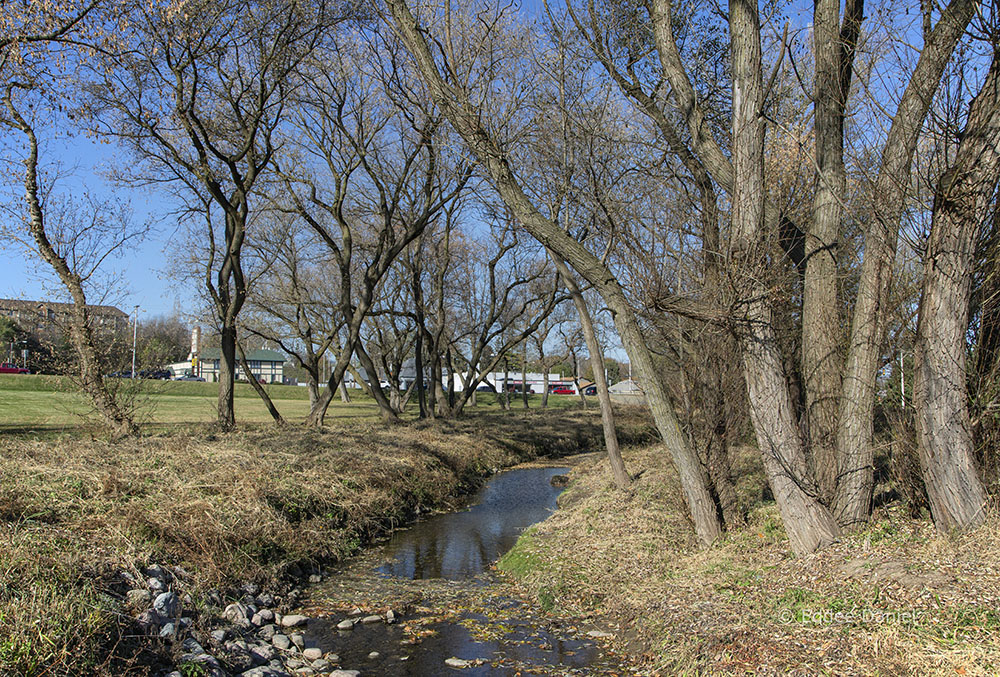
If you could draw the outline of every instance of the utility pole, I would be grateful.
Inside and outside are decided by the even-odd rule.
[[[135,305],[134,309],[135,316],[133,327],[132,361],[130,377],[135,380],[136,357],[137,335],[137,328],[139,309],[140,305]]]

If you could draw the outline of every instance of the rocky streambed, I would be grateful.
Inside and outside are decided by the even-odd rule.
[[[146,607],[136,618],[143,632],[159,636],[173,650],[174,669],[162,673],[170,677],[243,675],[249,677],[293,675],[434,675],[454,673],[468,675],[628,675],[627,663],[607,647],[615,628],[596,627],[583,620],[556,617],[516,597],[489,567],[512,545],[523,528],[542,519],[554,509],[563,468],[534,464],[499,473],[473,498],[465,509],[429,518],[395,533],[387,542],[367,549],[334,571],[306,574],[308,584],[274,595],[249,582],[225,601],[215,592],[198,601],[184,593],[184,570],[154,565],[145,570],[145,580],[133,580],[127,599],[134,609]]]

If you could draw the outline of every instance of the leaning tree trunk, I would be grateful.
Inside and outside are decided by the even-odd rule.
[[[762,116],[763,92],[759,17],[756,3],[749,0],[730,0],[731,69],[734,107],[733,114],[733,164],[735,176],[732,204],[733,245],[733,269],[737,275],[737,299],[747,315],[740,331],[745,376],[751,405],[751,414],[767,477],[779,508],[792,549],[800,555],[835,542],[839,534],[833,516],[819,500],[810,477],[771,319],[771,310],[768,304],[764,265],[764,165],[763,161],[764,129]]]
[[[972,103],[954,164],[941,177],[935,195],[931,229],[925,258],[923,291],[919,311],[915,352],[914,408],[920,459],[931,511],[936,527],[944,532],[976,526],[984,520],[985,494],[974,460],[973,438],[969,414],[966,363],[966,336],[974,252],[980,225],[984,220],[1000,175],[1000,59],[995,55],[984,84]]]
[[[616,431],[613,409],[604,372],[603,355],[586,301],[569,267],[558,256],[552,256],[553,260],[570,293],[579,318],[589,353],[601,412],[603,429],[606,447],[615,484],[621,491],[629,488],[631,480],[622,457]]]
[[[877,372],[886,329],[890,290],[900,222],[905,203],[910,169],[918,138],[935,91],[956,44],[968,25],[978,4],[972,0],[951,0],[928,38],[898,107],[885,144],[879,174],[872,192],[876,196],[873,215],[865,234],[863,264],[853,316],[841,396],[837,443],[839,464],[836,509],[837,519],[843,527],[854,527],[870,519],[874,474],[873,430]]]
[[[252,373],[249,362],[246,357],[245,352],[241,344],[237,341],[235,345],[238,353],[240,363],[249,382],[263,402],[269,413],[277,426],[283,426],[285,421],[262,385]]]

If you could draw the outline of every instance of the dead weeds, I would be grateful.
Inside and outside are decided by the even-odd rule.
[[[658,674],[996,674],[1000,669],[1000,523],[995,519],[975,532],[954,539],[939,535],[928,520],[914,520],[898,505],[881,509],[868,528],[819,553],[797,559],[790,553],[778,513],[772,504],[751,511],[747,525],[708,550],[697,548],[666,451],[654,446],[627,450],[628,466],[645,469],[628,495],[614,490],[605,459],[579,466],[555,516],[530,531],[501,563],[545,607],[566,613],[589,614],[598,622],[621,626],[618,643],[644,655],[650,670]]]
[[[126,647],[131,618],[124,614],[121,597],[125,588],[115,588],[114,571],[134,571],[152,561],[181,566],[192,575],[187,589],[224,589],[246,579],[269,585],[301,566],[343,559],[371,539],[420,513],[445,508],[481,483],[491,471],[548,453],[568,454],[592,447],[600,439],[596,412],[536,411],[474,415],[457,422],[410,423],[388,426],[373,422],[349,422],[323,430],[257,427],[224,436],[205,430],[157,435],[120,443],[64,436],[41,440],[0,436],[0,663],[3,674],[58,675],[142,673],[141,648]],[[647,434],[639,417],[635,437]]]

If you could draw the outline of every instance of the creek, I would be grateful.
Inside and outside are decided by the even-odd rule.
[[[460,511],[436,515],[394,532],[389,540],[363,552],[309,591],[310,604],[305,610],[311,619],[306,632],[306,645],[334,655],[342,669],[358,670],[361,675],[413,676],[438,675],[619,675],[627,672],[618,657],[600,645],[599,632],[582,621],[552,616],[517,598],[490,568],[512,546],[526,527],[545,519],[555,508],[560,489],[551,484],[552,477],[565,473],[568,468],[531,466],[508,470],[493,477]]]

